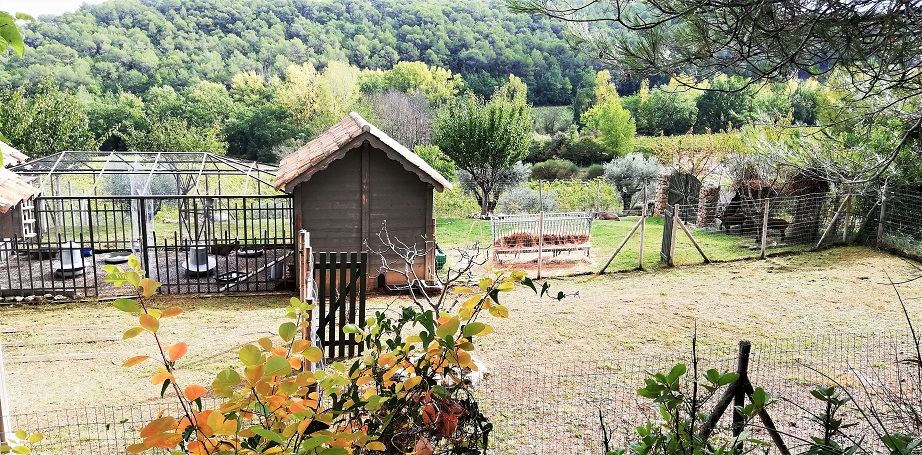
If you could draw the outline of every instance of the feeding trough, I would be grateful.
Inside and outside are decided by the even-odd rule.
[[[251,258],[261,257],[264,253],[264,249],[245,249],[239,250],[236,253],[238,257]]]
[[[115,251],[107,254],[103,259],[106,264],[122,264],[127,262],[132,252],[126,251]]]
[[[228,283],[235,282],[239,280],[244,276],[241,272],[234,270],[217,275],[216,280],[221,283]]]
[[[85,266],[82,252],[82,248],[80,244],[73,242],[67,242],[61,245],[61,250],[60,259],[53,261],[53,269],[56,276],[63,278],[76,276],[82,274]]]
[[[192,277],[209,275],[215,271],[217,264],[216,259],[208,255],[207,247],[203,246],[194,246],[189,249],[186,261],[182,265],[188,276]]]

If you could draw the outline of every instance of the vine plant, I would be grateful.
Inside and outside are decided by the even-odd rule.
[[[237,354],[243,368],[220,371],[209,388],[199,384],[184,384],[176,369],[189,348],[183,341],[168,344],[160,328],[165,319],[183,314],[181,307],[155,308],[152,300],[160,283],[145,276],[138,259],[132,255],[125,269],[113,265],[105,267],[107,282],[133,289],[134,297],[114,301],[115,308],[138,316],[138,325],[124,332],[123,339],[149,333],[158,350],[158,356],[134,356],[123,363],[128,367],[151,361],[159,363],[159,371],[150,378],[152,383],[161,387],[161,396],[171,393],[179,404],[179,415],[163,414],[140,430],[141,442],[128,447],[128,453],[139,453],[154,449],[166,449],[175,454],[303,454],[336,455],[365,453],[472,454],[485,450],[491,425],[478,409],[464,377],[478,368],[470,356],[476,339],[494,332],[490,325],[476,320],[485,311],[494,317],[508,317],[508,309],[498,303],[500,293],[511,291],[518,283],[539,290],[522,272],[498,272],[481,279],[476,287],[455,287],[455,292],[466,297],[458,312],[437,314],[407,306],[396,319],[379,312],[360,325],[347,325],[343,330],[365,346],[362,356],[347,364],[338,362],[316,372],[301,366],[321,360],[322,350],[297,336],[306,326],[313,306],[292,297],[286,310],[287,321],[280,325],[277,339],[264,338],[242,347]],[[216,409],[206,409],[203,399],[211,393],[222,402]]]

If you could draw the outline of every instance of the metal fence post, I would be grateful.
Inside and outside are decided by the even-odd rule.
[[[8,442],[6,435],[7,431],[11,431],[10,414],[10,404],[5,379],[4,363],[3,356],[2,343],[0,343],[0,444]]]
[[[146,214],[146,200],[143,198],[139,198],[139,216],[141,236],[140,243],[140,247],[142,251],[143,262],[144,270],[148,272],[148,276],[150,276],[150,267],[148,246],[148,224]]]

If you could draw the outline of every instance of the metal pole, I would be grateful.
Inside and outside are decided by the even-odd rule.
[[[10,414],[10,403],[5,380],[5,376],[3,356],[2,343],[0,343],[0,445],[8,442],[6,435],[7,431],[11,431]]]

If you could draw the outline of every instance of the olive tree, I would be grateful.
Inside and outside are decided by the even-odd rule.
[[[654,157],[645,158],[639,153],[632,153],[624,157],[617,158],[606,164],[603,176],[605,182],[612,184],[621,196],[624,210],[631,208],[634,195],[645,188],[655,183],[661,168],[659,161]]]
[[[533,120],[531,107],[526,101],[526,87],[516,76],[510,76],[509,82],[498,88],[491,99],[487,101],[473,93],[469,92],[446,104],[436,115],[433,126],[433,141],[445,156],[451,159],[460,173],[464,173],[470,180],[472,189],[480,205],[482,215],[488,214],[495,205],[512,166],[526,156],[531,138]]]

